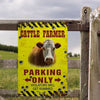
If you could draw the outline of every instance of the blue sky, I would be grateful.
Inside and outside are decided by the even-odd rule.
[[[100,1],[98,0],[0,0],[0,19],[56,19],[60,18],[61,19],[80,19],[80,15],[81,9],[83,6],[90,6],[92,9],[93,10],[99,6],[100,6]],[[68,32],[68,49],[69,53],[70,51],[74,53],[80,53],[80,32]],[[17,31],[0,31],[0,43],[3,44],[12,45],[17,46],[18,41],[17,40]]]

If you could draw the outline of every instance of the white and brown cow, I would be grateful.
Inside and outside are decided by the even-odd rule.
[[[55,48],[59,48],[61,46],[60,43],[54,43],[52,39],[47,39],[43,42],[45,43],[38,42],[36,45],[38,46],[33,47],[33,48],[29,56],[28,60],[31,64],[41,66],[49,65],[54,64],[56,60],[56,56],[54,50],[55,52]]]

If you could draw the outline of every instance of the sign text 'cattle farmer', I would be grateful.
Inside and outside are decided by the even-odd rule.
[[[68,79],[67,72],[67,26],[62,23],[56,22],[58,23],[50,23],[44,24],[41,22],[30,22],[26,23],[26,22],[24,23],[19,25],[18,30],[18,92],[20,96],[33,96],[44,97],[59,96],[63,96],[67,95],[67,77]]]
[[[65,37],[65,35],[64,32],[65,34],[64,30],[43,30],[43,37]],[[34,31],[36,30],[22,30],[21,33],[21,37],[40,37],[40,31],[38,30]]]

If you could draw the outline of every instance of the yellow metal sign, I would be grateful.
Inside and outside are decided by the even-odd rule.
[[[18,94],[21,96],[33,96],[42,97],[61,96],[65,96],[67,93],[67,80],[68,76],[67,67],[67,44],[67,28],[64,24],[59,22],[51,23],[45,23],[45,24],[41,22],[31,22],[25,23],[27,22],[24,23],[19,25],[18,30]]]

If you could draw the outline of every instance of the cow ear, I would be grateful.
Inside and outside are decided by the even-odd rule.
[[[61,47],[61,44],[60,43],[56,43],[55,46],[55,48],[57,48]]]
[[[43,43],[39,42],[35,45],[38,45],[36,46],[40,48],[43,47]]]

